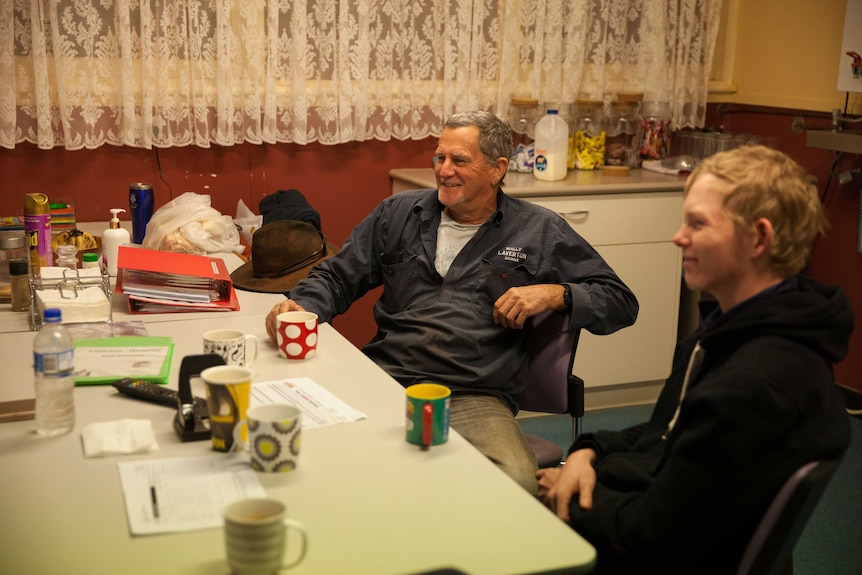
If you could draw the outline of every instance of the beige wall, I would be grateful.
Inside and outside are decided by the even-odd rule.
[[[725,102],[807,110],[826,111],[844,107],[845,93],[836,90],[839,64],[846,61],[848,66],[851,58],[841,53],[846,0],[725,0],[736,11],[735,36],[726,44],[736,48],[728,82],[736,88],[735,92],[710,95],[709,102]],[[862,114],[862,93],[850,93],[848,112]],[[734,33],[732,24],[728,34]]]

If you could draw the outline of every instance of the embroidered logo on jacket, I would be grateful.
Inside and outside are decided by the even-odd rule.
[[[521,262],[525,262],[527,258],[527,254],[523,252],[523,248],[519,247],[511,247],[507,246],[507,247],[498,251],[497,255],[502,257],[504,260],[517,263]]]

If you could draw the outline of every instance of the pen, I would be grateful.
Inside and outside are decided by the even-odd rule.
[[[159,519],[159,511],[157,498],[156,491],[156,486],[150,486],[150,490],[152,509],[154,518]]]

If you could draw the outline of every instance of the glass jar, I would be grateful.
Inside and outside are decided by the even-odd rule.
[[[631,168],[636,168],[640,166],[640,160],[639,147],[641,140],[642,119],[638,112],[638,106],[643,94],[628,94],[620,93],[611,105],[607,123],[607,129],[605,159],[605,165],[616,166],[625,166]]]
[[[23,231],[5,231],[0,233],[0,302],[5,303],[9,303],[12,297],[9,270],[9,262],[13,259],[26,259],[28,256],[28,248]]]
[[[73,269],[77,269],[77,247],[73,245],[58,245],[56,251],[56,266],[66,268]]]
[[[10,278],[11,290],[11,307],[12,311],[28,311],[30,301],[29,268],[29,258],[13,258],[8,263],[8,270]]]
[[[513,153],[510,159],[509,170],[521,172],[532,172],[533,164],[533,156],[530,149],[535,139],[535,126],[540,116],[539,111],[539,101],[534,98],[512,96],[508,112],[509,124],[513,141]]]
[[[602,102],[591,100],[578,100],[576,104],[570,134],[568,168],[573,169],[588,170],[601,169],[604,164],[606,144],[606,135],[605,120],[602,108]]]
[[[640,156],[642,160],[649,159],[662,159],[670,156],[671,136],[671,111],[669,103],[656,101],[646,101],[641,104],[640,113],[642,120],[642,130],[640,148]]]

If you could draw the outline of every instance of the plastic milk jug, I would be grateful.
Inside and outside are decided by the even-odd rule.
[[[548,181],[555,181],[565,179],[567,172],[568,130],[567,122],[559,116],[557,109],[548,109],[547,114],[538,121],[535,130],[535,152],[533,174],[536,179]]]

